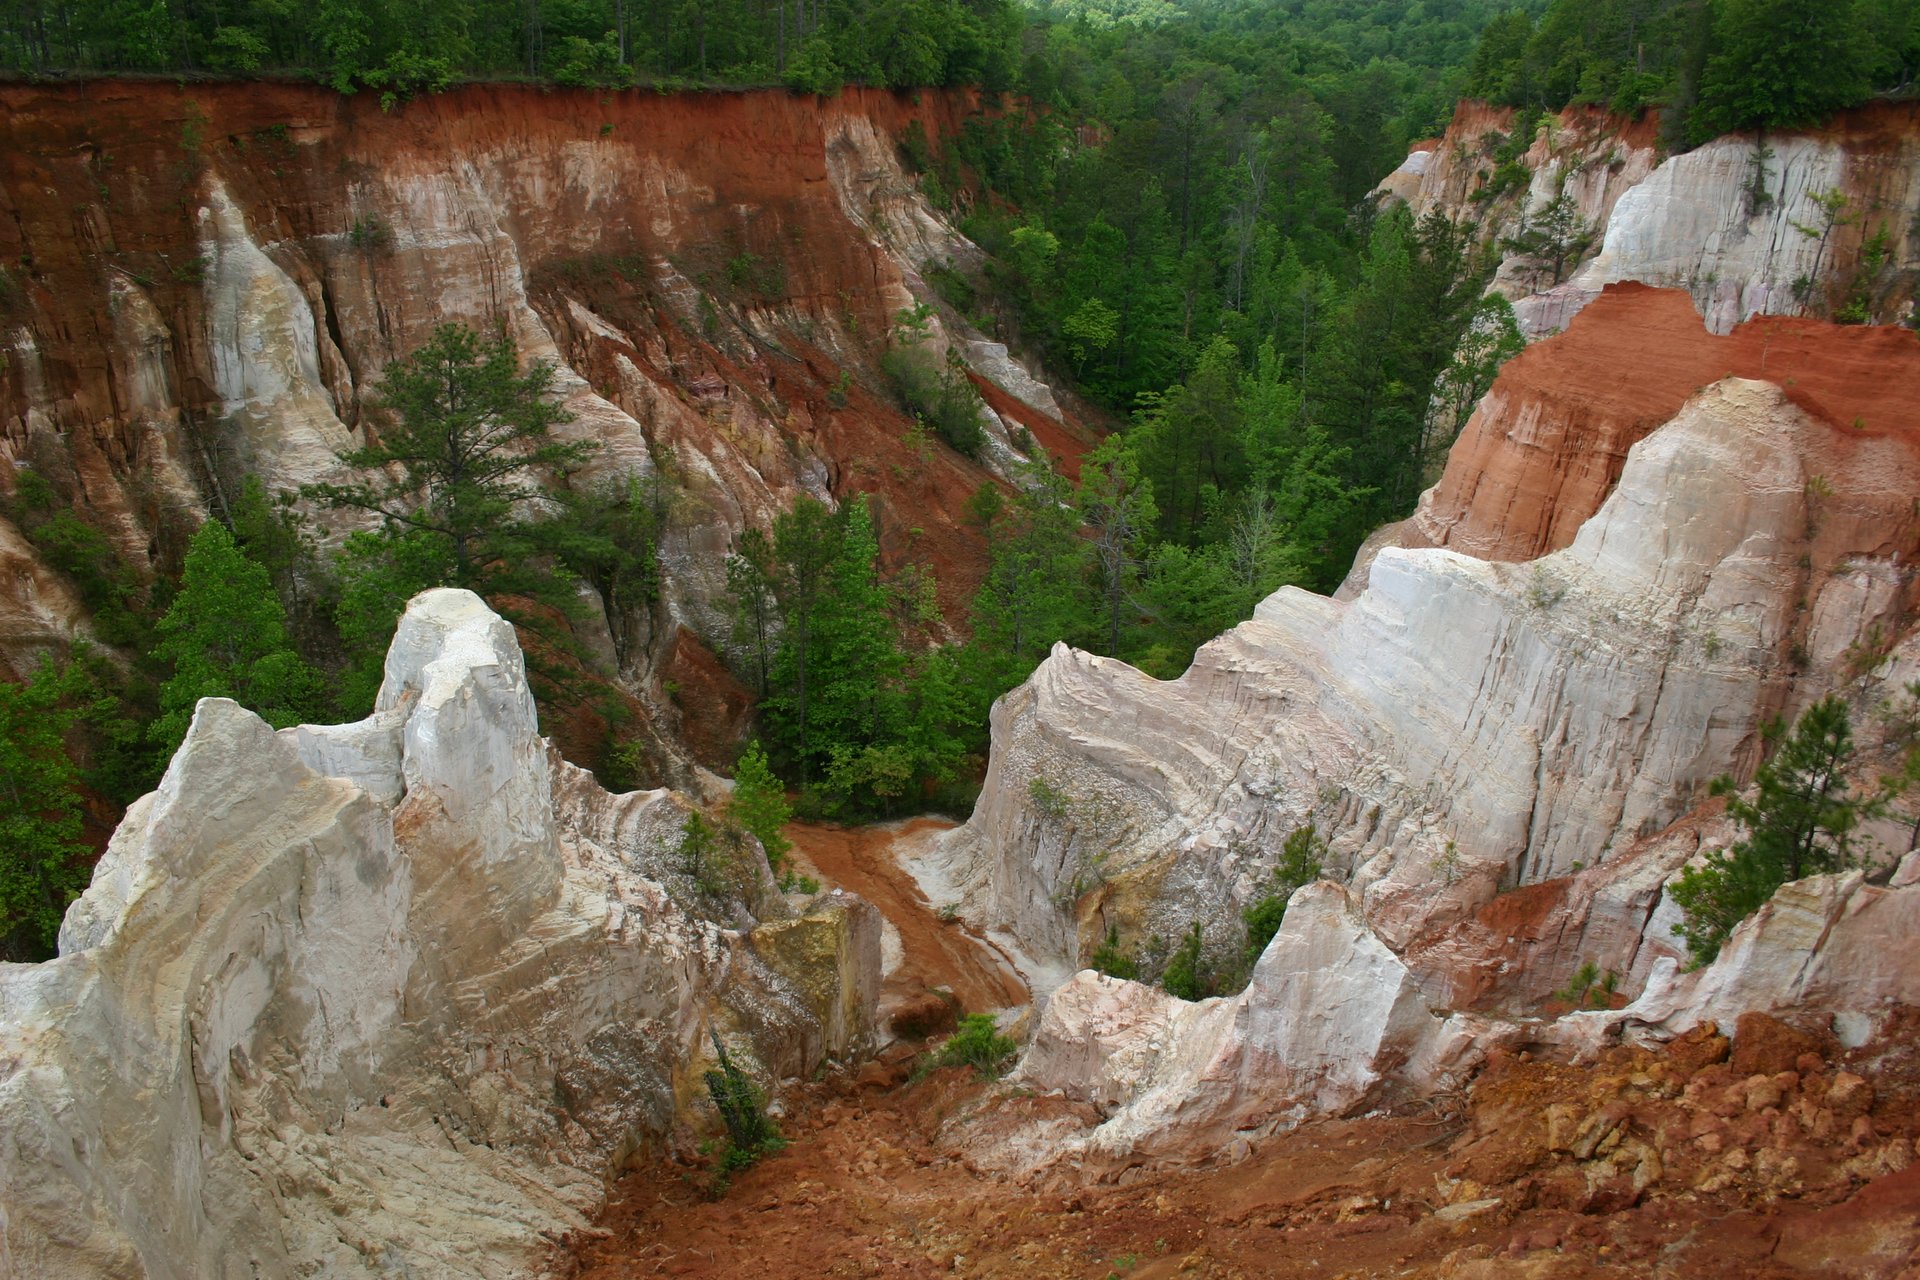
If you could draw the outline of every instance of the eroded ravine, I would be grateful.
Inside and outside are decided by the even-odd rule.
[[[1008,958],[959,920],[937,915],[901,860],[916,856],[923,845],[954,825],[945,819],[922,817],[899,823],[857,828],[795,822],[785,829],[801,861],[813,868],[825,884],[852,892],[875,904],[889,925],[881,1006],[883,1028],[893,1014],[910,1011],[931,993],[948,992],[961,1010],[968,1012],[996,1011],[1026,1005],[1030,995]]]

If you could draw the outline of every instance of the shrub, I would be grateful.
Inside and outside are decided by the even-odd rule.
[[[1323,868],[1322,856],[1327,850],[1326,842],[1318,836],[1315,825],[1309,824],[1292,832],[1284,843],[1281,856],[1274,869],[1273,891],[1259,899],[1243,912],[1243,921],[1247,927],[1246,960],[1249,968],[1256,962],[1280,927],[1292,893],[1302,886],[1319,879]]]
[[[959,1029],[943,1046],[936,1060],[938,1066],[970,1066],[983,1076],[991,1078],[1002,1075],[1019,1049],[1014,1039],[999,1034],[995,1020],[991,1014],[968,1014],[960,1020]]]
[[[771,870],[777,875],[783,869],[791,844],[781,832],[793,815],[784,788],[772,772],[760,743],[756,740],[749,743],[736,765],[735,786],[728,808],[729,817],[756,837],[764,847]]]
[[[1204,938],[1201,923],[1194,921],[1169,959],[1161,978],[1161,985],[1168,993],[1185,1000],[1196,1001],[1215,994],[1216,977],[1204,951]]]
[[[944,366],[929,352],[914,346],[891,350],[882,357],[881,365],[902,405],[931,428],[942,440],[966,457],[979,457],[988,437],[980,419],[980,397],[965,373],[952,362]]]
[[[1576,1010],[1584,1008],[1608,1010],[1619,981],[1619,974],[1609,968],[1603,976],[1591,960],[1583,962],[1565,987],[1553,993],[1553,998],[1564,1002]]]
[[[733,1173],[784,1147],[786,1143],[773,1119],[766,1114],[766,1099],[763,1091],[732,1062],[718,1036],[710,1030],[709,1034],[717,1059],[717,1067],[703,1073],[709,1093],[727,1131],[727,1144],[721,1154],[715,1174],[713,1189],[715,1195],[724,1194]]]
[[[1109,976],[1131,980],[1138,980],[1140,976],[1140,964],[1132,955],[1121,948],[1117,926],[1110,926],[1101,945],[1094,950],[1088,960],[1089,967]]]

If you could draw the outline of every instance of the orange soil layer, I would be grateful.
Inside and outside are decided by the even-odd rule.
[[[1698,391],[1728,376],[1765,380],[1783,386],[1790,398],[1845,439],[1895,436],[1920,450],[1920,340],[1909,330],[1887,327],[1844,327],[1800,318],[1758,317],[1723,337],[1709,333],[1685,292],[1616,283],[1578,315],[1563,335],[1535,344],[1509,362],[1452,452],[1420,531],[1442,544],[1485,559],[1523,561],[1563,548],[1612,491],[1630,447],[1669,419]]]
[[[905,961],[889,979],[885,994],[890,1004],[906,1004],[928,992],[948,990],[964,1011],[987,1011],[1027,1004],[1028,992],[1005,958],[958,921],[946,922],[935,915],[913,879],[895,861],[894,848],[899,841],[952,828],[952,822],[922,817],[894,827],[848,828],[794,822],[784,832],[825,881],[863,897],[875,905],[899,932]]]
[[[1912,1035],[1869,1063],[1835,1053],[1768,1020],[1746,1019],[1734,1050],[1710,1028],[1661,1052],[1615,1048],[1590,1069],[1510,1058],[1491,1066],[1466,1097],[1397,1117],[1320,1122],[1257,1144],[1241,1162],[1191,1173],[1128,1171],[1126,1186],[1081,1186],[1057,1177],[1026,1186],[974,1171],[953,1141],[1013,1117],[1073,1110],[1069,1103],[1002,1090],[983,1100],[981,1084],[956,1069],[903,1085],[904,1063],[870,1067],[858,1081],[814,1085],[787,1126],[794,1145],[737,1177],[725,1199],[710,1200],[704,1171],[660,1166],[623,1179],[597,1229],[558,1260],[557,1271],[596,1280],[650,1277],[974,1276],[1154,1280],[1176,1277],[1429,1278],[1433,1280],[1583,1280],[1587,1277],[1884,1280],[1909,1276],[1920,1237],[1920,1165],[1913,1164],[1915,1078]]]

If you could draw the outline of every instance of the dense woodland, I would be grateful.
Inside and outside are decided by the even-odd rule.
[[[0,7],[0,65],[19,73],[116,72],[304,75],[401,99],[467,78],[531,77],[568,84],[982,84],[1010,109],[948,141],[909,134],[902,149],[927,194],[989,252],[983,273],[928,267],[945,304],[1039,357],[1115,425],[1071,484],[1044,458],[974,494],[969,507],[989,562],[961,644],[940,644],[925,566],[882,567],[869,503],[852,494],[834,510],[808,500],[738,543],[729,564],[734,626],[709,640],[759,698],[762,757],[812,813],[854,818],[937,803],[963,809],[985,759],[987,708],[1062,640],[1174,678],[1196,650],[1283,584],[1332,589],[1372,527],[1407,514],[1472,405],[1520,343],[1504,302],[1481,297],[1494,262],[1475,227],[1375,208],[1366,193],[1468,90],[1526,107],[1661,104],[1699,128],[1799,122],[1877,91],[1904,91],[1912,72],[1916,5],[1902,0],[1538,0],[1288,0],[1172,5],[1163,0],[1050,0],[1029,12],[999,0],[467,4],[6,0]],[[30,471],[22,471],[4,512],[85,599],[123,663],[80,650],[0,694],[0,956],[46,955],[63,905],[86,880],[81,796],[111,811],[153,785],[202,695],[234,696],[278,724],[366,713],[399,610],[415,591],[441,583],[474,587],[522,625],[543,710],[591,703],[609,729],[596,768],[615,787],[652,779],[625,697],[572,638],[583,582],[618,616],[658,595],[657,545],[684,512],[671,473],[593,489],[567,480],[590,449],[554,443],[549,368],[523,368],[506,339],[452,326],[384,373],[379,444],[348,457],[368,481],[276,495],[250,480],[223,494],[173,580],[144,584],[114,559],[107,539]],[[927,447],[980,450],[977,408],[965,379],[919,353],[926,311],[901,315],[878,388],[922,421]],[[368,511],[380,524],[324,556],[300,512],[321,505]],[[1764,23],[1806,25],[1806,66],[1750,58]],[[1308,831],[1293,871],[1314,862]]]

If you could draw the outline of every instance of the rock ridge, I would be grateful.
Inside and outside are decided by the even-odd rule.
[[[612,1169],[683,1140],[709,1027],[768,1078],[792,1077],[869,1045],[879,982],[880,920],[863,901],[824,894],[798,915],[773,889],[762,864],[745,908],[724,928],[679,905],[671,860],[686,804],[665,790],[609,796],[540,739],[513,630],[468,592],[441,589],[415,598],[395,636],[377,712],[359,724],[274,730],[231,701],[204,699],[159,789],[131,806],[85,896],[70,908],[55,961],[0,967],[0,1184],[8,1262],[23,1274],[491,1276],[534,1266],[555,1237],[584,1226]]]

